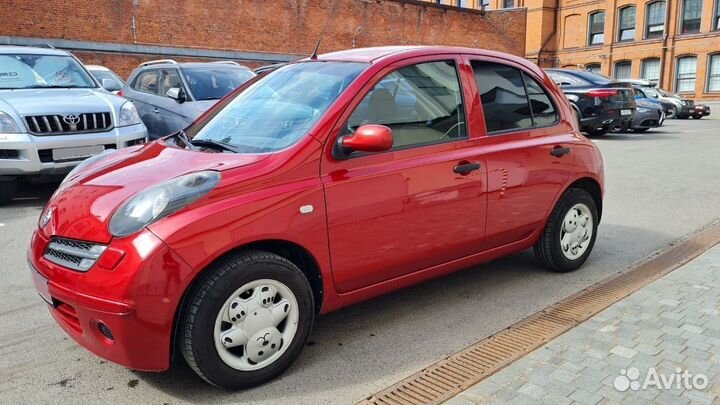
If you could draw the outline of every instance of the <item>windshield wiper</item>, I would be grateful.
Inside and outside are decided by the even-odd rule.
[[[226,150],[235,153],[241,153],[241,149],[240,149],[233,145],[228,143],[216,140],[210,139],[194,139],[189,142],[194,146],[207,147],[213,147],[219,149]]]
[[[187,135],[184,130],[180,130],[174,135],[179,139],[183,141],[183,142],[187,147],[189,149],[194,150],[193,145],[191,140]]]

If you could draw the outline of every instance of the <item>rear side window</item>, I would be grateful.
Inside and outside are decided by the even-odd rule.
[[[483,107],[487,132],[490,134],[550,125],[557,121],[557,113],[550,98],[542,87],[533,79],[516,68],[501,64],[486,62],[473,62],[472,64]]]
[[[148,70],[142,72],[136,77],[131,86],[135,90],[142,92],[154,94],[158,94],[158,70]]]
[[[417,64],[402,68],[391,73],[381,80],[364,98],[350,117],[347,124],[347,131],[351,132],[364,124],[378,124],[388,126],[393,132],[394,148],[400,148],[452,141],[466,136],[465,116],[459,81],[455,63],[451,61],[442,61]]]

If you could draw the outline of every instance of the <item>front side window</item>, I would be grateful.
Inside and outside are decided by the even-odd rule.
[[[697,62],[697,58],[694,56],[687,56],[685,57],[678,58],[677,62],[676,85],[676,92],[695,92],[695,86]]]
[[[660,73],[660,58],[652,58],[650,59],[646,59],[642,61],[641,70],[641,78],[648,81],[655,82],[659,81]]]
[[[589,15],[589,28],[588,45],[596,45],[604,43],[604,28],[605,12],[596,12]]]
[[[631,61],[622,61],[615,64],[615,70],[614,75],[616,79],[631,79]]]
[[[472,65],[476,82],[479,90],[488,134],[498,133],[503,131],[528,129],[537,126],[549,125],[557,120],[557,113],[545,90],[535,81],[523,72],[515,68],[502,64],[486,62],[473,62]]]
[[[289,64],[268,73],[226,102],[223,107],[215,110],[208,116],[188,130],[188,136],[197,139],[213,140],[231,144],[244,153],[262,153],[278,151],[294,144],[307,134],[337,98],[369,65],[362,63],[338,62],[321,62],[317,61]]]
[[[0,89],[54,88],[95,88],[96,84],[90,76],[75,59],[69,56],[57,55],[10,54],[2,54],[0,58]]]
[[[159,89],[158,93],[163,96],[166,96],[167,91],[173,88],[177,87],[182,89],[182,83],[178,73],[177,69],[162,69],[160,72],[160,76]]]
[[[720,91],[720,54],[710,55],[709,62],[708,77],[708,81],[707,90],[715,92]]]
[[[223,67],[221,66],[216,67],[183,67],[182,72],[188,84],[190,91],[196,100],[216,100],[220,99],[255,76],[255,74],[248,69]]]
[[[702,0],[684,0],[683,3],[682,13],[681,32],[684,33],[690,33],[699,32],[700,28],[702,9]]]
[[[658,1],[648,4],[646,12],[646,30],[645,37],[649,39],[654,38],[660,38],[664,36],[665,25],[666,1]]]
[[[601,69],[601,66],[602,65],[593,63],[594,64],[587,64],[585,67],[586,70],[593,73],[600,73]]]
[[[153,94],[158,94],[159,89],[158,84],[159,70],[147,70],[142,72],[136,77],[131,86],[134,89],[138,91]]]
[[[619,16],[618,41],[630,41],[634,40],[635,36],[636,6],[628,6],[620,9]]]
[[[393,132],[393,149],[451,141],[467,137],[464,109],[459,81],[455,63],[450,61],[424,63],[408,66],[394,71],[381,80],[363,99],[349,118],[347,124],[347,133],[352,132],[362,125],[377,124],[389,127]]]

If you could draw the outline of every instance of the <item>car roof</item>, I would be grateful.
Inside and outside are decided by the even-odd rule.
[[[56,49],[50,48],[38,47],[20,46],[4,45],[0,45],[0,54],[16,54],[39,55],[69,56],[69,53],[63,50]]]
[[[588,82],[599,84],[606,84],[611,82],[615,79],[612,79],[603,75],[588,71],[572,69],[549,68],[545,70],[549,73],[555,72],[567,74],[578,77]]]

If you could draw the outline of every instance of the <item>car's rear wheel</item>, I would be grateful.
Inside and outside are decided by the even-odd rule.
[[[7,180],[0,179],[0,204],[8,202],[12,199],[16,191],[17,187],[17,179],[5,179]]]
[[[238,254],[213,266],[190,293],[188,306],[181,320],[180,350],[190,367],[204,379],[214,385],[228,389],[239,389],[257,385],[276,377],[289,367],[298,356],[304,346],[312,326],[315,314],[313,293],[307,279],[297,266],[281,256],[261,251],[246,251]]]
[[[609,129],[609,127],[605,126],[597,128],[586,128],[585,130],[589,135],[594,136],[601,136],[607,133]]]
[[[629,128],[630,124],[629,122],[623,122],[625,123],[618,124],[613,126],[610,130],[611,132],[616,133],[622,133],[626,132]]]
[[[534,252],[539,261],[546,267],[558,272],[568,272],[579,268],[585,261],[591,252],[594,245],[597,233],[598,219],[597,207],[595,201],[587,191],[577,188],[570,188],[563,194],[553,210],[541,235],[534,248]]]

